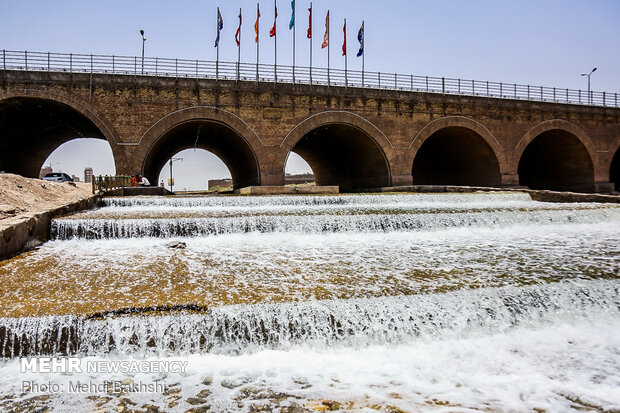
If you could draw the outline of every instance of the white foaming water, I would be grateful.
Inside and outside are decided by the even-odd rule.
[[[172,407],[164,393],[128,395],[139,406],[152,403],[167,411],[185,411],[192,407],[187,400],[206,388],[210,393],[206,401],[214,411],[250,411],[260,406],[269,411],[297,403],[312,409],[311,399],[331,399],[354,411],[399,408],[409,411],[546,411],[615,411],[620,409],[620,239],[620,208],[616,205],[538,203],[519,193],[483,194],[375,195],[175,198],[109,198],[101,210],[53,221],[54,240],[31,254],[0,265],[0,275],[25,278],[23,294],[29,294],[39,286],[61,292],[59,297],[45,297],[49,303],[76,302],[107,300],[111,288],[116,307],[148,307],[149,302],[159,303],[159,293],[174,303],[197,303],[190,312],[90,317],[67,315],[0,319],[0,343],[3,354],[75,354],[90,360],[180,359],[190,363],[184,374],[72,375],[51,374],[40,377],[20,373],[17,359],[7,359],[0,368],[0,392],[12,400],[25,399],[14,378],[65,383],[69,380],[131,380],[145,382],[182,383],[179,404]],[[88,398],[64,393],[54,396],[49,405],[65,411],[82,411],[95,405]],[[172,237],[187,244],[187,249],[175,250],[165,247]],[[23,292],[5,293],[7,304]],[[38,268],[49,268],[45,274],[37,274]]]
[[[565,412],[592,411],[606,412],[617,411],[620,407],[620,366],[618,351],[620,347],[620,321],[595,315],[591,318],[572,323],[559,321],[551,325],[534,328],[518,328],[496,334],[415,342],[397,345],[375,345],[359,348],[321,348],[302,346],[287,350],[264,350],[232,357],[224,355],[206,354],[157,360],[187,361],[189,368],[182,374],[39,374],[20,374],[18,360],[4,362],[0,368],[0,389],[4,395],[19,394],[21,385],[15,378],[36,383],[56,383],[66,389],[69,382],[101,382],[128,379],[144,384],[161,383],[166,387],[181,383],[183,398],[193,397],[206,387],[212,392],[207,401],[214,411],[250,411],[251,407],[266,405],[259,395],[270,390],[285,399],[284,403],[320,399],[336,400],[354,411],[371,411],[368,406],[393,406],[409,411],[456,412],[491,411],[516,412],[528,411]],[[96,407],[85,395],[68,394],[65,390],[52,402],[60,411],[81,412]],[[184,411],[193,407],[182,400],[177,408],[166,408],[168,396],[157,393],[134,393],[127,396],[140,406],[146,403],[157,405],[168,411]],[[89,357],[85,361],[142,360],[129,357]],[[241,395],[250,393],[257,397],[238,400]],[[201,384],[205,379],[212,383],[208,386]]]
[[[245,197],[231,196],[156,198],[144,197],[103,198],[103,205],[109,207],[121,207],[152,208],[161,206],[186,208],[191,207],[254,207],[279,206],[356,205],[381,205],[386,203],[409,204],[447,204],[502,202],[524,202],[531,201],[531,197],[526,193],[504,192],[494,193],[434,194],[371,195],[335,195],[309,196],[305,195],[283,196],[279,195],[273,196],[257,196]]]
[[[130,354],[164,356],[204,352],[235,354],[269,348],[290,348],[304,344],[330,347],[344,345],[356,347],[372,344],[393,344],[505,332],[523,325],[534,326],[547,325],[559,320],[570,321],[586,319],[596,312],[615,319],[620,315],[620,287],[613,281],[598,280],[575,283],[556,283],[517,288],[509,287],[494,289],[463,290],[451,293],[351,300],[328,300],[298,303],[241,305],[205,309],[203,313],[160,316],[101,317],[83,319],[72,316],[61,316],[0,319],[3,339],[0,343],[3,352],[9,351],[11,357],[27,354],[77,354],[81,355]]]

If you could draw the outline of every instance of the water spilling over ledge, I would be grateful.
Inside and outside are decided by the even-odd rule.
[[[394,345],[419,340],[424,341],[503,333],[518,327],[540,328],[560,320],[566,323],[587,320],[593,317],[615,317],[620,315],[620,285],[611,281],[589,281],[578,283],[544,284],[521,288],[508,287],[458,291],[452,293],[365,299],[319,301],[298,303],[243,305],[214,308],[202,313],[155,314],[96,318],[65,316],[19,318],[0,318],[0,350],[3,357],[31,355],[74,355],[88,356],[109,354],[151,356],[168,356],[210,352],[229,354],[268,349],[287,349],[303,344],[324,347],[341,346]]]
[[[53,221],[54,239],[37,249],[0,263],[0,394],[0,409],[18,409],[27,404],[62,409],[113,408],[117,400],[128,400],[138,406],[156,405],[165,410],[190,410],[196,401],[216,411],[251,411],[304,406],[303,411],[313,408],[312,400],[334,399],[334,406],[361,409],[405,410],[532,411],[565,412],[582,408],[600,412],[617,410],[620,363],[617,352],[620,345],[620,206],[594,203],[560,204],[533,201],[523,193],[463,194],[304,196],[175,198],[107,198],[104,207]],[[39,384],[41,376],[19,373],[20,356],[69,355],[97,362],[182,359],[190,367],[184,374],[117,374],[47,375],[44,381],[66,386],[68,380],[165,383],[167,390],[115,399],[103,390],[92,397],[65,393],[30,397],[27,390],[19,389],[16,377]]]
[[[613,206],[603,207],[592,205],[579,206],[571,205],[556,205],[531,202],[516,202],[521,196],[509,196],[501,203],[499,194],[479,199],[468,197],[464,200],[445,197],[441,203],[426,201],[415,207],[399,205],[415,201],[404,196],[380,197],[376,196],[315,197],[310,203],[316,208],[298,207],[299,197],[268,197],[261,209],[244,209],[257,200],[244,198],[166,199],[158,200],[161,208],[169,201],[168,209],[159,212],[169,218],[151,218],[147,212],[154,213],[152,205],[145,209],[140,207],[145,201],[138,199],[123,200],[113,199],[106,202],[132,205],[127,209],[136,208],[133,214],[143,213],[143,218],[123,218],[128,214],[124,213],[111,218],[86,213],[71,218],[53,220],[51,227],[51,239],[64,240],[74,238],[96,239],[158,237],[194,237],[251,232],[268,233],[275,232],[300,233],[423,231],[460,227],[477,227],[574,223],[589,223],[620,219],[620,207]],[[213,203],[222,208],[228,203],[227,215],[214,208]],[[297,207],[278,208],[289,203]],[[107,210],[107,214],[115,214],[114,210]],[[382,199],[384,204],[377,203]]]

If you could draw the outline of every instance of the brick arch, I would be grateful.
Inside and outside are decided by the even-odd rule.
[[[117,144],[115,136],[116,132],[104,115],[88,102],[75,96],[69,96],[59,93],[34,89],[7,90],[0,95],[0,105],[3,105],[3,120],[4,128],[0,134],[7,134],[19,140],[1,139],[0,154],[5,154],[0,160],[0,169],[31,177],[38,177],[42,164],[51,153],[66,142],[83,137],[89,137],[106,140],[110,146],[116,169],[124,160],[124,153]]]
[[[225,138],[219,142],[213,141],[209,143],[198,142],[198,147],[212,152],[226,164],[233,176],[234,186],[260,185],[260,164],[259,155],[264,147],[260,138],[253,129],[238,116],[228,111],[213,107],[203,106],[198,106],[181,109],[170,113],[159,120],[145,132],[137,144],[144,149],[142,159],[141,170],[144,175],[152,179],[153,169],[158,169],[162,157],[155,152],[163,150],[167,152],[187,149],[194,146],[186,142],[174,143],[169,140],[170,135],[181,129],[188,130],[205,124]],[[235,156],[234,146],[239,147],[239,157]],[[170,156],[175,154],[170,152]]]
[[[166,115],[152,125],[141,137],[137,145],[145,145],[149,147],[163,134],[174,126],[188,121],[197,120],[212,120],[224,124],[232,129],[242,137],[252,148],[256,152],[260,151],[264,146],[262,141],[255,131],[245,122],[238,116],[231,112],[214,107],[206,106],[195,106],[174,111]]]
[[[608,176],[611,180],[612,166],[613,163],[615,167],[620,166],[620,162],[617,160],[620,160],[620,136],[610,145],[608,150],[604,152],[598,152],[598,162],[594,164],[599,166],[598,175],[604,181]],[[620,187],[620,180],[618,180],[616,188]]]
[[[111,123],[106,118],[106,117],[93,106],[74,96],[68,96],[49,91],[44,91],[33,89],[22,89],[18,91],[9,91],[0,96],[0,102],[7,99],[14,98],[35,98],[49,100],[67,105],[90,120],[101,132],[113,148],[117,142],[115,137],[117,134]]]
[[[327,111],[312,115],[299,123],[289,132],[280,145],[282,155],[281,166],[283,172],[290,154],[293,150],[304,152],[303,157],[313,169],[317,183],[323,185],[339,185],[344,192],[391,185],[391,163],[390,156],[393,156],[394,148],[392,144],[382,131],[368,120],[357,114],[345,111]],[[360,166],[367,160],[366,169]],[[328,135],[335,139],[327,139]],[[328,146],[329,150],[324,149]]]
[[[526,148],[535,138],[544,133],[553,130],[559,130],[567,132],[576,137],[585,147],[594,164],[595,159],[594,155],[596,152],[593,143],[585,131],[576,125],[568,121],[559,119],[554,119],[541,122],[527,131],[515,147],[514,158],[515,166],[517,166]]]
[[[352,126],[362,131],[374,140],[384,154],[394,148],[392,144],[382,131],[369,121],[361,116],[351,112],[341,111],[328,111],[312,115],[296,125],[288,134],[280,145],[280,148],[284,149],[288,154],[299,140],[308,133],[319,127],[331,124],[343,124]]]
[[[601,172],[596,170],[597,160],[594,146],[590,138],[581,128],[570,122],[557,119],[542,122],[528,130],[515,148],[513,161],[518,171],[520,184],[535,189],[568,190],[572,191],[587,192],[594,190],[596,176]]]
[[[458,127],[468,129],[474,132],[484,140],[491,148],[499,164],[500,172],[502,175],[508,171],[508,160],[505,151],[499,142],[491,132],[482,124],[472,119],[462,116],[446,116],[434,120],[430,122],[415,136],[407,149],[410,157],[409,164],[413,164],[415,158],[423,144],[432,136],[437,132],[443,129],[454,127]]]

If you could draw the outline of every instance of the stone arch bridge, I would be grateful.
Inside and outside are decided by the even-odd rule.
[[[283,185],[285,164],[290,153],[295,152],[307,161],[313,170],[318,185],[339,185],[344,192],[417,184],[438,184],[504,187],[525,186],[535,189],[546,189],[609,192],[620,184],[620,108],[431,93],[259,82],[122,75],[12,70],[3,72],[0,90],[0,170],[36,177],[44,161],[55,148],[72,139],[86,137],[105,139],[111,146],[118,174],[144,174],[154,183],[166,161],[180,150],[196,147],[205,149],[219,156],[230,170],[235,188],[256,185]]]

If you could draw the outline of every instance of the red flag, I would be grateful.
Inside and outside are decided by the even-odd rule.
[[[242,21],[242,18],[241,11],[238,17],[239,17],[239,26],[237,30],[235,35],[235,39],[237,46],[240,46],[240,33]]]
[[[275,14],[273,27],[270,30],[269,35],[270,37],[274,37],[276,34],[276,20],[278,15],[277,11],[277,7],[275,7]]]
[[[312,6],[310,6],[309,10],[308,8],[309,14],[309,25],[307,31],[307,38],[310,39],[312,38]]]
[[[345,19],[343,28],[344,36],[344,42],[342,48],[342,56],[345,56],[347,53],[347,48],[346,23],[346,19]]]
[[[256,32],[255,42],[258,43],[259,37],[258,38],[259,32],[259,18],[261,17],[260,12],[260,10],[257,5],[257,16],[255,24],[255,34]]]
[[[326,17],[325,28],[325,33],[323,42],[321,48],[324,48],[328,46],[329,44],[329,12],[328,10]]]

